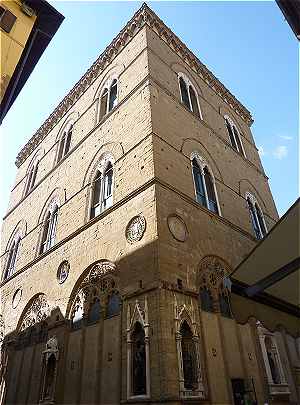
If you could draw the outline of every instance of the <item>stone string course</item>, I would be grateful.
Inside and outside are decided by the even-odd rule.
[[[50,131],[69,110],[91,84],[107,66],[119,53],[139,30],[142,26],[146,24],[155,32],[178,54],[180,58],[192,68],[226,103],[250,125],[254,122],[250,113],[226,88],[213,74],[159,18],[144,2],[142,7],[136,12],[132,18],[107,47],[104,51],[75,85],[36,132],[25,146],[21,150],[17,156],[15,164],[19,168],[26,159],[32,152],[42,141]]]

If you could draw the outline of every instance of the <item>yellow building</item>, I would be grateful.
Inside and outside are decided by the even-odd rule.
[[[1,122],[34,68],[36,64],[63,20],[64,17],[45,1],[38,1],[30,0],[26,2],[14,0],[2,1],[0,7],[0,21],[1,35],[0,39],[1,47],[1,109],[0,122]]]

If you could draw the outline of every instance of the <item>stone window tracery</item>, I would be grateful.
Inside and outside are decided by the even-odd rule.
[[[238,130],[236,126],[232,120],[229,116],[225,115],[224,117],[226,126],[228,133],[231,145],[235,150],[243,156],[246,157],[244,148],[241,139],[241,137]]]
[[[217,257],[209,256],[204,259],[200,266],[198,283],[199,285],[199,294],[200,306],[203,311],[210,312],[220,312],[222,316],[232,318],[232,315],[230,301],[230,292],[225,282],[225,281],[228,276],[228,271],[225,264],[219,259]]]
[[[181,97],[181,102],[192,112],[199,118],[202,119],[202,116],[199,104],[198,96],[196,91],[190,80],[183,73],[179,73],[178,76],[180,93]]]
[[[246,199],[249,210],[252,225],[255,235],[257,239],[262,239],[267,233],[267,229],[264,217],[261,209],[256,199],[251,193],[247,192],[246,195]]]
[[[111,155],[107,155],[102,158],[99,164],[92,182],[92,193],[90,214],[90,218],[93,218],[108,208],[113,205],[113,161]]]
[[[19,330],[21,332],[28,328],[33,326],[38,323],[42,322],[47,319],[50,315],[50,308],[47,300],[45,294],[40,294],[35,297],[23,315]]]
[[[70,149],[71,144],[73,127],[74,123],[73,121],[69,121],[65,126],[59,143],[57,158],[57,163],[61,161],[62,160],[64,156],[66,156]]]
[[[57,225],[58,217],[58,203],[55,199],[50,205],[46,214],[45,219],[43,223],[42,237],[40,247],[40,254],[44,253],[45,252],[51,248],[55,243]]]
[[[34,158],[30,165],[27,176],[26,185],[25,183],[24,197],[29,193],[34,186],[35,184],[38,170],[39,162],[39,153],[37,153]]]
[[[113,263],[103,261],[96,264],[90,269],[89,273],[82,282],[74,299],[70,315],[73,329],[78,329],[85,325],[93,324],[97,322],[102,318],[120,314],[120,300],[117,288],[116,278],[113,274],[116,270],[116,269]],[[109,300],[114,296],[118,296],[118,305],[114,302],[112,307]]]
[[[21,236],[19,231],[17,231],[11,241],[8,249],[8,253],[6,265],[3,279],[5,280],[12,276],[16,271],[16,265],[18,257],[19,250],[20,248]]]
[[[192,171],[196,197],[197,202],[211,211],[216,213],[216,214],[220,215],[220,208],[218,200],[215,182],[214,176],[213,176],[211,171],[206,162],[197,152],[193,152],[191,155]]]
[[[99,121],[101,121],[104,116],[109,112],[117,105],[118,101],[117,97],[118,93],[118,84],[117,79],[113,79],[107,82],[107,84],[103,90],[100,97],[100,104]]]

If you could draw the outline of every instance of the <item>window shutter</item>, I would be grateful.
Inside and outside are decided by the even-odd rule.
[[[2,16],[0,22],[0,26],[5,32],[9,33],[11,30],[15,22],[16,18],[17,17],[8,10],[6,10],[4,14]]]

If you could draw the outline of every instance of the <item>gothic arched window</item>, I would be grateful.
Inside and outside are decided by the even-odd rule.
[[[33,187],[34,187],[37,175],[39,160],[36,160],[32,165],[29,171],[25,189],[25,195],[24,193],[25,197]]]
[[[108,163],[103,173],[98,170],[92,185],[93,189],[92,197],[91,212],[90,217],[93,218],[111,206],[113,201],[113,167],[111,162]]]
[[[16,269],[16,264],[18,252],[19,251],[20,241],[21,240],[20,236],[16,236],[12,242],[10,248],[9,247],[8,258],[6,268],[4,276],[4,280],[10,277],[15,273]]]
[[[107,311],[107,317],[111,317],[120,313],[120,295],[114,292],[109,296],[108,300]]]
[[[181,74],[180,73],[179,80],[179,85],[181,97],[181,102],[192,112],[198,117],[202,119],[198,101],[198,98],[196,93],[191,83],[187,77],[185,77]]]
[[[132,348],[131,363],[131,369],[132,379],[131,377],[132,385],[132,395],[146,395],[146,389],[147,391],[146,382],[146,361],[145,338],[145,334],[144,330],[142,326],[139,322],[136,322],[133,331],[131,335]]]
[[[196,390],[198,387],[198,377],[197,360],[196,349],[195,344],[193,338],[193,334],[187,322],[185,320],[181,326],[180,330],[181,338],[182,364],[184,381],[184,388],[187,390]]]
[[[202,310],[208,312],[213,312],[214,310],[213,302],[213,298],[211,293],[209,289],[206,287],[201,287],[200,290],[199,296],[201,307]]]
[[[65,128],[62,136],[59,143],[59,147],[57,159],[57,163],[69,152],[70,148],[72,135],[73,127],[73,123],[68,123]]]
[[[255,235],[257,239],[261,239],[267,234],[267,230],[263,214],[257,202],[254,197],[248,193],[246,196],[246,198],[249,210],[252,225]]]
[[[214,180],[207,166],[203,165],[200,166],[196,158],[192,158],[192,169],[195,189],[196,199],[201,205],[218,214],[220,214],[217,200],[216,191]]]
[[[50,249],[55,243],[56,232],[58,216],[58,206],[59,205],[55,204],[54,205],[47,213],[45,218],[43,231],[41,244],[40,249],[40,253],[43,253]]]
[[[230,141],[232,147],[239,153],[243,156],[245,157],[245,152],[242,143],[241,138],[236,126],[231,119],[227,116],[224,117],[224,118]]]
[[[105,87],[100,98],[100,107],[99,120],[100,120],[110,111],[117,105],[117,100],[118,86],[117,79],[114,79],[109,87]]]
[[[72,326],[74,329],[78,329],[81,328],[82,324],[83,316],[83,307],[80,302],[79,304],[76,304],[74,310],[72,318]]]

